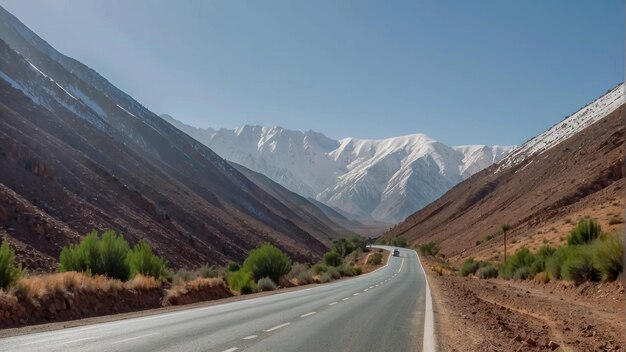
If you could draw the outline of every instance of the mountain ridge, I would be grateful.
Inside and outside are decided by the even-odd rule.
[[[215,128],[202,129],[187,125],[163,113],[161,117],[207,146],[226,159],[235,162],[264,175],[298,194],[309,197],[349,214],[356,220],[374,220],[382,223],[391,224],[402,220],[408,215],[432,201],[455,184],[499,160],[514,147],[494,146],[475,145],[452,147],[445,145],[422,133],[418,133],[382,139],[363,139],[351,137],[335,140],[313,130],[303,131],[291,130],[276,126],[245,125],[235,129]]]

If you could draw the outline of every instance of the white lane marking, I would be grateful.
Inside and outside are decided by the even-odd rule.
[[[353,296],[357,296],[361,293],[354,293]]]
[[[235,347],[222,351],[225,352],[232,352],[238,350],[238,348],[236,347]]]
[[[249,340],[254,339],[258,337],[258,335],[249,335],[251,336],[247,336],[242,339],[246,340]]]
[[[345,297],[347,298],[343,298],[342,301],[345,301],[351,298],[349,297]]]
[[[375,286],[370,286],[369,289],[371,289]]]
[[[380,284],[376,284],[375,287],[378,287],[379,285]]]
[[[362,292],[366,292],[370,289],[365,288],[367,289],[363,289],[365,290]]]
[[[399,268],[398,273],[400,273],[403,267],[403,265],[405,258],[403,258],[401,263],[400,270]]]
[[[149,333],[151,334],[147,334],[133,337],[121,340],[116,341],[109,344],[113,345],[130,341],[143,338],[150,336],[156,335],[158,333]]]
[[[328,305],[331,306],[332,306],[338,303],[339,302],[333,302]]]
[[[290,322],[285,323],[281,324],[269,329],[263,331],[267,332],[270,332],[284,327],[290,325]]]
[[[383,284],[382,280],[379,284],[383,285],[381,284]]]
[[[300,316],[302,318],[310,316],[316,314],[316,312],[312,311],[314,312],[311,312],[304,314]]]
[[[82,341],[96,339],[96,337],[86,337],[88,338],[83,338],[69,341],[65,342],[64,343],[64,344],[68,344]]]

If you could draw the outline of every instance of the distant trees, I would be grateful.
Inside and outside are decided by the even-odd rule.
[[[9,287],[14,285],[20,278],[23,274],[22,268],[16,263],[15,254],[13,250],[5,240],[0,247],[0,288],[5,289]]]

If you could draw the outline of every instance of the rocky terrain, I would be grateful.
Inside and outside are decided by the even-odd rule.
[[[624,194],[624,146],[626,128],[624,124],[624,85],[621,84],[550,130],[553,134],[545,133],[532,140],[500,162],[476,174],[453,188],[440,198],[393,228],[386,236],[404,235],[413,243],[434,241],[440,244],[445,255],[454,262],[471,256],[488,259],[501,258],[503,242],[498,233],[501,224],[509,224],[513,227],[508,233],[511,254],[516,248],[523,246],[535,249],[544,244],[562,244],[576,222],[583,217],[596,218],[606,232],[617,232],[623,228],[625,199]],[[575,130],[567,129],[568,125],[576,126]]]
[[[16,249],[20,262],[31,271],[52,271],[62,246],[75,242],[88,231],[111,228],[124,234],[131,244],[144,239],[175,267],[195,267],[206,262],[220,264],[230,259],[241,260],[249,250],[265,242],[274,243],[297,260],[308,261],[326,251],[330,239],[345,233],[345,229],[329,220],[322,227],[299,206],[313,207],[310,203],[286,204],[261,188],[205,146],[167,123],[85,65],[59,53],[5,10],[0,7],[0,239],[9,241]]]
[[[626,322],[623,317],[626,312],[626,296],[621,282],[603,284],[589,283],[578,286],[563,282],[539,283],[531,281],[505,281],[496,279],[484,280],[463,278],[456,275],[437,275],[430,268],[434,261],[427,261],[425,267],[433,294],[439,349],[446,351],[626,351]]]

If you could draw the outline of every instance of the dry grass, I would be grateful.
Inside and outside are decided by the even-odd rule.
[[[180,284],[173,286],[171,289],[167,290],[168,292],[164,300],[167,301],[172,298],[184,295],[190,292],[199,291],[215,287],[225,286],[224,280],[221,278],[197,278],[190,281],[184,282]]]
[[[124,283],[123,287],[127,289],[139,291],[145,291],[153,289],[160,287],[160,282],[153,277],[148,277],[138,274],[132,279]]]
[[[76,272],[65,272],[52,274],[33,276],[20,279],[11,293],[21,299],[26,299],[32,301],[47,295],[60,294],[79,291],[102,291],[106,292],[115,291],[122,289],[123,285],[121,281],[101,276],[90,277],[85,274]]]

